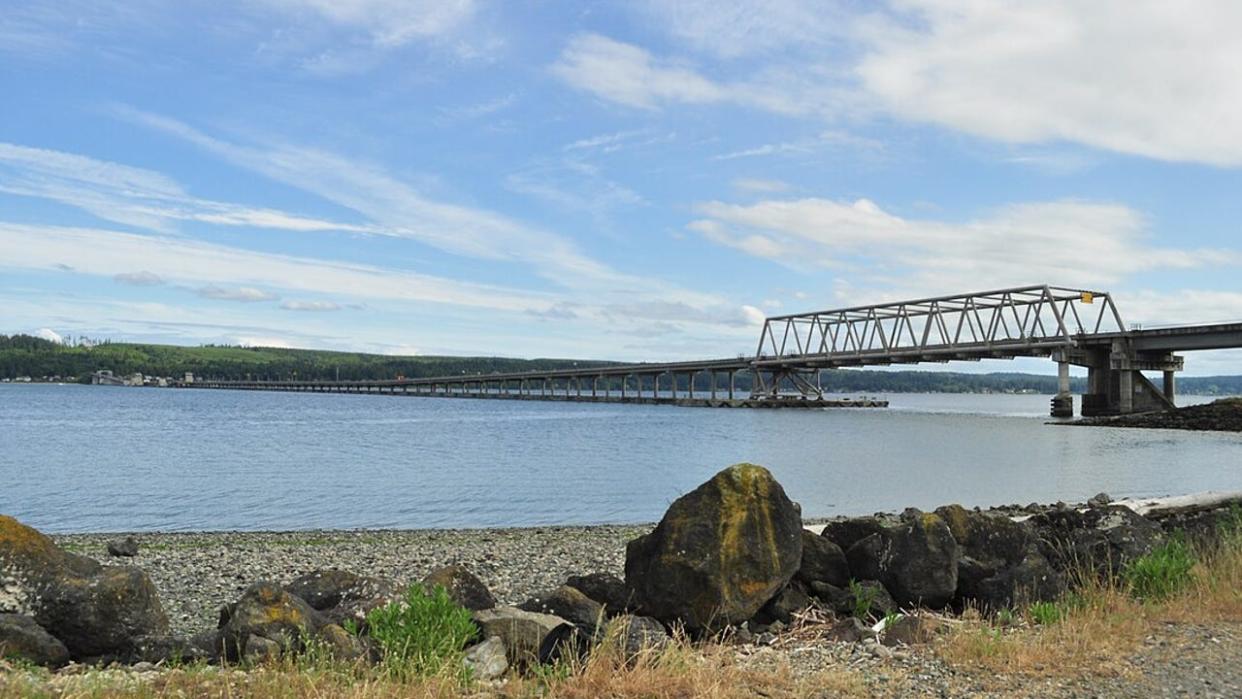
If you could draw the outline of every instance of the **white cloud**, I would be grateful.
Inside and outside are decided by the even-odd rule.
[[[414,40],[440,36],[456,31],[473,17],[478,5],[472,0],[260,0],[265,4],[292,13],[307,11],[315,12],[329,21],[348,28],[360,29],[368,33],[376,44],[382,46],[398,46]]]
[[[215,300],[223,300],[250,303],[279,300],[279,296],[271,292],[262,290],[252,287],[221,287],[213,284],[194,289],[194,293],[203,298]]]
[[[783,181],[779,180],[755,178],[740,178],[733,180],[732,184],[735,189],[747,192],[772,193],[786,191],[790,189],[790,185]]]
[[[60,334],[49,328],[44,327],[39,329],[33,333],[34,336],[39,338],[53,342],[57,344],[64,344],[64,339]]]
[[[822,0],[770,0],[761,4],[743,0],[680,0],[673,2],[662,0],[647,0],[637,6],[649,13],[659,27],[698,50],[729,59],[761,53],[787,50],[792,46],[820,46],[839,37],[849,19],[833,3]]]
[[[960,222],[908,219],[893,215],[867,199],[847,202],[810,198],[790,200],[769,200],[746,206],[709,201],[696,208],[704,216],[688,225],[711,241],[799,269],[832,268],[870,288],[901,290],[901,296],[1040,283],[1076,285],[1107,285],[1153,269],[1185,269],[1213,264],[1242,265],[1242,255],[1235,251],[1162,249],[1149,245],[1145,221],[1138,213],[1121,205],[1063,201],[1009,205],[976,220]]]
[[[1242,165],[1242,132],[1233,127],[1242,113],[1242,82],[1236,78],[1242,59],[1242,3],[1199,0],[1173,4],[1159,0],[1047,0],[1040,2],[952,2],[948,0],[900,0],[895,16],[874,15],[859,25],[858,36],[869,48],[856,69],[860,85],[877,107],[910,120],[935,123],[991,139],[1017,143],[1071,141],[1098,148],[1161,159],[1227,165]]]
[[[687,67],[657,60],[645,49],[596,34],[581,34],[571,38],[552,70],[554,74],[573,86],[593,93],[606,99],[633,107],[651,109],[664,102],[697,103],[701,104],[726,101],[729,97],[728,91]]]
[[[329,312],[342,310],[343,306],[337,303],[329,301],[304,301],[290,300],[281,303],[280,307],[286,310],[316,312]]]
[[[128,272],[115,274],[113,278],[116,283],[132,286],[145,287],[163,285],[165,282],[160,276],[148,271],[138,271],[136,272]]]
[[[279,229],[302,232],[323,231],[372,232],[370,227],[313,219],[271,209],[249,207],[197,198],[190,195],[174,180],[158,172],[79,155],[0,142],[0,192],[47,199],[78,208],[105,220],[161,232],[173,232],[178,221],[195,221],[217,225]]]
[[[850,149],[864,153],[880,153],[884,151],[884,144],[876,140],[836,130],[827,130],[812,138],[764,144],[717,155],[712,160],[732,160],[741,158],[760,157],[776,155],[809,155],[829,149]]]
[[[259,336],[241,335],[234,338],[233,343],[243,347],[264,347],[288,349],[296,346],[286,338],[273,336]]]
[[[238,287],[270,288],[307,293],[330,293],[337,296],[423,302],[516,311],[545,308],[553,303],[541,295],[510,288],[475,284],[385,268],[250,251],[177,238],[146,236],[106,230],[25,225],[0,222],[0,249],[19,251],[0,260],[0,267],[31,269],[53,269],[58,264],[70,264],[78,273],[108,277],[128,273],[136,258],[157,271],[162,279],[183,284],[220,288],[217,298],[228,295]]]

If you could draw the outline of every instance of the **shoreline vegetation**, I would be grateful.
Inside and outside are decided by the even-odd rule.
[[[496,357],[394,356],[360,353],[262,347],[210,346],[197,347],[81,340],[70,346],[27,335],[0,336],[0,381],[44,381],[90,383],[91,372],[109,370],[119,377],[134,374],[180,379],[188,371],[196,376],[223,379],[272,378],[367,380],[528,371],[607,365],[615,362],[565,359],[517,359]],[[1057,376],[1004,372],[981,374],[929,371],[882,371],[859,369],[823,370],[820,384],[829,393],[884,392],[907,393],[1019,393],[1056,394]],[[1203,395],[1242,395],[1242,376],[1181,377],[1178,388],[1184,393]],[[750,377],[744,372],[737,376],[737,389],[745,391],[750,389]],[[1080,394],[1086,386],[1084,378],[1074,377],[1070,390]]]
[[[149,660],[112,665],[73,664],[55,671],[14,659],[0,659],[0,695],[20,697],[485,697],[685,697],[1048,696],[1237,695],[1242,647],[1242,513],[1238,494],[1117,503],[1102,494],[1081,505],[1009,506],[982,511],[956,508],[829,520],[803,531],[797,574],[773,602],[799,588],[814,594],[782,611],[770,601],[750,621],[700,629],[674,624],[634,646],[633,616],[621,615],[603,627],[588,654],[568,653],[482,679],[476,670],[462,674],[459,642],[397,667],[360,656],[345,657],[316,641],[294,654],[249,638],[255,651],[224,662]],[[566,579],[600,597],[608,596],[571,575],[631,577],[633,560],[661,561],[659,533],[696,525],[680,518],[719,507],[726,522],[735,495],[710,489],[728,470],[702,486],[682,508],[675,502],[659,525],[472,530],[149,533],[128,536],[108,533],[55,535],[53,541],[68,554],[131,564],[148,573],[175,635],[204,634],[254,616],[244,606],[263,598],[264,619],[289,610],[257,594],[254,580],[270,580],[313,600],[323,570],[351,570],[375,580],[390,579],[400,587],[436,579],[466,606],[481,593],[498,610],[540,599],[571,618],[576,610],[565,601]],[[1017,524],[986,531],[979,528],[1026,519],[1047,555],[1063,550],[1042,545],[1049,538],[1081,553],[1094,550],[1108,565],[1053,565],[1071,580],[1055,594],[1001,605],[952,602],[933,610],[906,600],[884,602],[850,577],[848,609],[828,601],[825,585],[805,580],[832,576],[831,567],[848,565],[854,574],[878,577],[898,598],[912,592],[883,569],[863,574],[876,535],[925,580],[938,579],[935,526],[953,543],[959,594],[970,566],[991,566],[1005,575],[1027,575],[1037,550],[1023,543],[1020,564],[1004,564]],[[438,629],[436,638],[469,632],[437,596],[417,594],[401,618],[386,617],[388,637],[400,637],[400,623]],[[770,498],[779,485],[742,471],[739,492]],[[843,559],[807,559],[809,547],[847,545]],[[716,544],[726,553],[733,544],[727,536]],[[915,592],[925,598],[936,593],[926,586]],[[647,568],[648,581],[664,575]],[[645,606],[656,608],[658,593]]]

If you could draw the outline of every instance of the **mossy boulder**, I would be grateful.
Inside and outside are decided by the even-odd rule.
[[[125,658],[133,654],[144,637],[167,635],[168,622],[154,586],[144,571],[131,567],[104,567],[94,560],[61,550],[48,537],[10,517],[0,515],[0,613],[26,614],[65,645],[74,659]]]
[[[554,590],[536,596],[517,606],[522,610],[552,615],[563,618],[578,627],[589,638],[594,638],[606,619],[604,608],[601,604],[591,599],[578,589],[563,584]]]
[[[496,600],[483,582],[462,565],[450,565],[434,570],[423,579],[421,584],[429,593],[437,587],[443,587],[454,602],[460,606],[472,611],[477,611],[496,607]]]
[[[848,562],[842,548],[826,537],[803,530],[802,535],[803,542],[801,562],[795,578],[808,585],[814,582],[824,582],[837,586],[845,586],[851,578]]]
[[[1114,575],[1125,569],[1130,562],[1150,552],[1166,540],[1161,526],[1124,506],[1109,506],[1081,511],[1066,507],[1050,509],[1035,515],[1029,521],[1036,531],[1042,552],[1056,569],[1071,573],[1094,568],[1102,578]]]
[[[600,572],[580,576],[576,575],[568,577],[565,584],[581,591],[588,597],[604,606],[606,612],[611,616],[619,615],[629,611],[633,611],[634,605],[631,592],[626,586],[623,580],[613,574],[604,572]]]
[[[368,612],[397,600],[400,596],[400,587],[391,581],[383,578],[357,575],[351,572],[339,570],[319,570],[302,575],[285,586],[285,591],[301,599],[333,623],[342,624],[348,621],[362,625]]]
[[[931,608],[944,608],[954,597],[957,586],[957,574],[960,550],[948,524],[940,515],[910,509],[903,513],[898,524],[884,528],[859,540],[847,552],[851,573],[858,577],[878,579],[901,607],[925,606]]]
[[[751,619],[759,609],[788,584],[800,566],[802,554],[802,529],[799,511],[767,469],[753,464],[738,464],[724,470],[673,503],[653,532],[629,542],[626,553],[626,581],[643,613],[668,622],[679,621],[692,631],[710,630]]]
[[[961,551],[958,567],[957,604],[973,603],[987,610],[1010,608],[1017,604],[1052,599],[1064,589],[1063,577],[1051,565],[1039,549],[1036,534],[1030,525],[1017,522],[1003,515],[966,510],[958,504],[937,508],[936,513],[947,523]]]
[[[222,610],[219,628],[224,650],[229,661],[269,652],[271,646],[267,643],[252,643],[253,637],[274,643],[283,652],[298,652],[304,647],[307,640],[328,622],[308,604],[272,582],[260,581],[250,586],[239,599]],[[262,646],[252,651],[250,645]]]
[[[69,660],[69,652],[65,645],[45,630],[32,617],[16,614],[0,613],[0,658],[17,659],[45,667],[56,668],[67,664]]]

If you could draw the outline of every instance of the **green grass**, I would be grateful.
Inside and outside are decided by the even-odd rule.
[[[438,586],[428,594],[420,584],[412,584],[401,600],[373,610],[367,615],[367,633],[383,653],[382,669],[395,678],[434,676],[459,667],[464,679],[465,669],[462,662],[464,648],[475,636],[477,632],[469,611],[455,604],[443,587]]]
[[[1176,536],[1150,553],[1134,560],[1128,564],[1122,574],[1122,581],[1131,594],[1142,600],[1161,600],[1168,599],[1188,586],[1194,580],[1192,570],[1196,561],[1193,550],[1183,537]]]
[[[875,600],[877,593],[874,589],[862,586],[857,580],[851,579],[848,584],[848,589],[853,600],[853,604],[852,615],[861,620],[868,620],[872,604]]]
[[[1065,611],[1058,603],[1049,601],[1033,602],[1028,608],[1027,613],[1032,622],[1036,624],[1045,626],[1054,624],[1060,621],[1065,615]]]

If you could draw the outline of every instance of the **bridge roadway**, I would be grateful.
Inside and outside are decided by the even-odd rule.
[[[754,356],[683,362],[600,365],[543,371],[365,381],[248,381],[200,380],[181,387],[324,392],[379,393],[428,396],[653,403],[726,407],[818,407],[887,405],[885,401],[845,401],[826,399],[819,383],[820,369],[1037,356],[1052,358],[1058,365],[1059,391],[1052,401],[1053,416],[1073,416],[1073,399],[1069,392],[1069,366],[1088,368],[1088,390],[1082,397],[1083,415],[1117,414],[1174,407],[1174,372],[1183,369],[1183,358],[1173,352],[1242,347],[1242,322],[1128,330],[1108,292],[1041,285],[766,318]],[[743,397],[735,386],[739,372],[750,374],[752,389]],[[1142,371],[1163,371],[1164,387],[1156,388]]]

